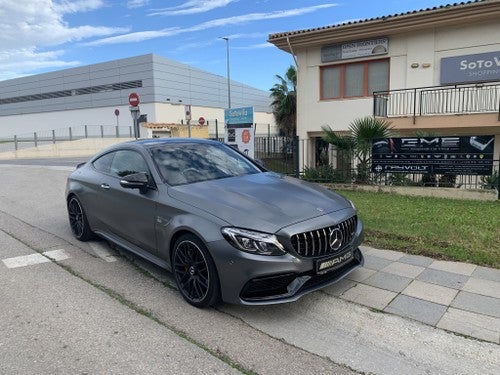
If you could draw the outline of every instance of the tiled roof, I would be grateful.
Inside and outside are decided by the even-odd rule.
[[[491,1],[492,0],[471,0],[471,1],[449,4],[428,8],[390,15],[383,16],[365,19],[364,20],[352,21],[333,25],[315,28],[292,31],[287,32],[277,33],[269,35],[269,41],[271,42],[275,39],[295,35],[307,33],[324,30],[329,30],[349,25],[354,25],[377,21],[385,21],[396,18],[428,13],[433,12],[444,9],[448,9],[476,3],[479,3]]]

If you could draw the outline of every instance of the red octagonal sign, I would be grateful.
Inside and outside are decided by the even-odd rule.
[[[129,102],[130,106],[134,106],[134,107],[139,105],[140,101],[139,96],[137,93],[131,93],[129,96]]]

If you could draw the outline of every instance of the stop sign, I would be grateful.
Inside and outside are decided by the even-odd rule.
[[[131,93],[129,96],[129,104],[134,107],[139,105],[140,101],[139,96],[137,93]]]

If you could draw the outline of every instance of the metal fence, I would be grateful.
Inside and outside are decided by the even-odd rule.
[[[429,87],[386,91],[374,92],[374,115],[381,117],[392,117],[413,116],[414,120],[417,116],[451,114],[488,113],[500,112],[500,83],[494,83],[490,84],[464,85],[441,87]]]
[[[133,126],[124,126],[86,125],[82,126],[65,128],[14,135],[10,137],[4,137],[0,138],[0,152],[16,151],[22,149],[36,147],[43,145],[88,138],[133,138]]]
[[[493,164],[493,173],[489,176],[465,175],[436,175],[389,173],[376,173],[372,172],[362,173],[356,168],[356,160],[332,160],[333,148],[328,146],[326,154],[321,150],[315,149],[316,156],[306,155],[305,149],[312,149],[311,144],[304,148],[306,140],[298,140],[298,137],[264,136],[256,136],[255,141],[255,158],[261,160],[267,169],[272,171],[302,178],[309,181],[323,183],[337,183],[405,186],[446,187],[465,189],[499,189],[500,160],[495,160]],[[0,152],[17,150],[30,147],[35,147],[45,144],[89,138],[133,138],[133,130],[132,126],[83,126],[18,135],[0,139]],[[216,138],[223,143],[225,138]],[[303,168],[298,167],[302,164]]]

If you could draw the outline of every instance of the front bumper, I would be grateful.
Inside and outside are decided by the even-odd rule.
[[[282,256],[266,256],[250,254],[237,250],[225,240],[214,241],[207,244],[208,248],[214,259],[220,281],[222,300],[229,303],[247,305],[263,305],[283,303],[297,300],[303,295],[337,282],[358,267],[364,265],[364,259],[359,247],[363,239],[362,234],[362,225],[359,221],[354,239],[337,256],[351,252],[349,259],[323,273],[316,271],[318,258],[304,258],[291,251]],[[327,256],[320,259],[328,259]]]

